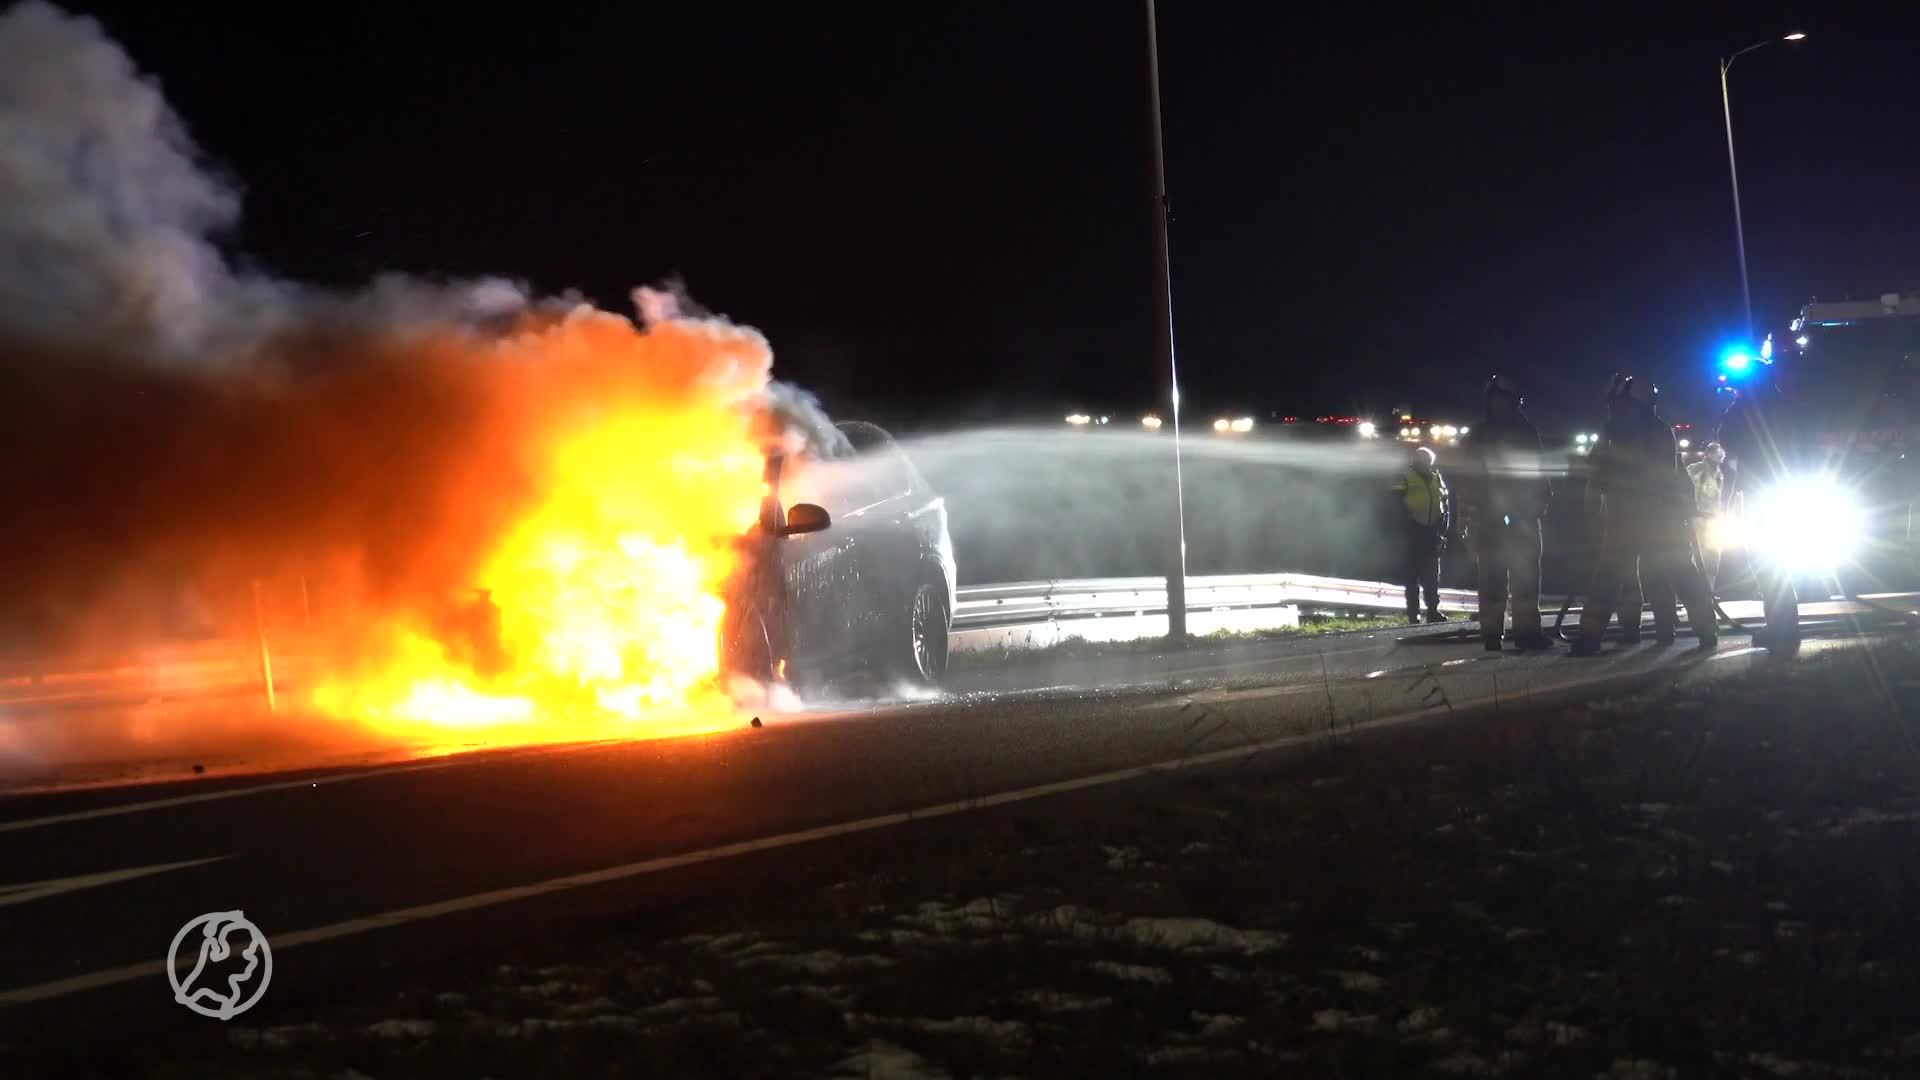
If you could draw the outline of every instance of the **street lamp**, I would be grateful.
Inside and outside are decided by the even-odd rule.
[[[1181,453],[1180,396],[1173,334],[1168,229],[1168,207],[1164,163],[1157,40],[1157,23],[1154,0],[1146,0],[1148,87],[1151,120],[1155,259],[1153,277],[1156,305],[1154,322],[1163,366],[1167,376],[1173,452],[1173,518],[1167,564],[1166,588],[1169,640],[1182,647],[1187,641],[1185,573],[1184,501]]]
[[[1739,56],[1777,41],[1798,42],[1807,36],[1802,32],[1795,31],[1777,39],[1771,38],[1754,43],[1720,60],[1720,77],[1729,156],[1729,164],[1736,229],[1736,242],[1742,287],[1746,337],[1750,340],[1753,335],[1753,322],[1738,185],[1728,87],[1728,73],[1733,63]]]

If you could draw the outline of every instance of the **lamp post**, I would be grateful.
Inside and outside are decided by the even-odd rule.
[[[1156,305],[1154,318],[1161,357],[1168,379],[1174,465],[1174,515],[1166,583],[1169,639],[1177,645],[1187,642],[1185,577],[1184,502],[1180,436],[1180,395],[1173,338],[1168,227],[1169,220],[1162,139],[1156,21],[1154,0],[1146,0],[1148,71],[1152,141],[1155,264],[1153,276]]]
[[[1753,336],[1753,322],[1739,193],[1728,87],[1728,72],[1737,57],[1777,41],[1796,42],[1807,37],[1804,33],[1796,31],[1779,38],[1770,38],[1751,44],[1722,59],[1719,65],[1733,201],[1736,230],[1736,242],[1743,299],[1746,338],[1750,343]]]

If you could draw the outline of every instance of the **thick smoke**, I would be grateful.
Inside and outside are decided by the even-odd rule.
[[[13,336],[35,342],[100,347],[141,340],[163,356],[189,356],[230,333],[256,302],[274,303],[270,284],[243,282],[232,274],[210,238],[238,222],[239,194],[205,170],[184,127],[152,81],[141,77],[126,54],[91,19],[75,18],[37,0],[29,0],[0,15],[0,316]]]
[[[636,293],[642,326],[566,297],[536,302],[506,280],[443,284],[390,274],[355,292],[330,293],[234,270],[215,242],[239,220],[239,191],[212,174],[159,90],[97,23],[32,0],[0,13],[0,483],[15,523],[0,539],[0,647],[58,647],[225,634],[252,621],[251,580],[305,582],[302,607],[431,606],[439,593],[458,592],[541,479],[540,451],[559,425],[588,423],[617,401],[763,407],[771,355],[758,333],[694,313],[679,290]],[[779,392],[779,412],[807,418],[800,394]]]
[[[329,294],[232,268],[215,242],[240,222],[240,190],[212,171],[155,82],[145,77],[96,21],[29,0],[0,13],[0,334],[13,344],[134,356],[142,360],[205,364],[244,355],[272,338],[326,321],[357,332],[459,321],[484,324],[510,318],[528,306],[523,290],[496,279],[446,287],[391,275],[353,294]]]

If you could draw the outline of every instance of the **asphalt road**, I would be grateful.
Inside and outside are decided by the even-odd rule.
[[[982,670],[959,674],[941,701],[777,717],[764,726],[687,739],[491,752],[395,765],[18,795],[0,800],[0,1054],[85,1034],[96,1042],[212,1024],[173,1003],[162,960],[183,923],[204,912],[242,909],[274,944],[274,988],[249,1020],[286,1024],[360,964],[418,962],[483,945],[520,927],[618,906],[622,888],[674,889],[686,863],[747,863],[757,850],[790,847],[797,859],[837,832],[897,826],[906,814],[953,814],[979,803],[1042,796],[1049,786],[1284,751],[1366,726],[1423,720],[1497,702],[1504,708],[1594,694],[1637,679],[1721,678],[1768,659],[1741,637],[1725,637],[1714,655],[1650,644],[1583,661],[1556,654],[1484,653],[1476,641],[1440,641],[1421,631],[1397,631]]]

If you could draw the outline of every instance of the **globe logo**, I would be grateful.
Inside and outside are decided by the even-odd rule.
[[[202,1016],[225,1021],[248,1011],[265,995],[272,973],[272,954],[265,935],[239,910],[206,913],[187,922],[174,937],[169,952],[167,973],[176,1001]],[[190,966],[183,965],[183,948],[193,957]]]

